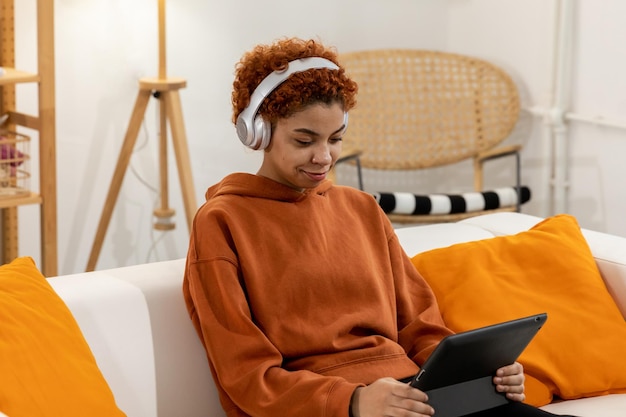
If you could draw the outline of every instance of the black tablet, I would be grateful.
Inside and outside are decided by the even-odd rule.
[[[429,400],[438,417],[455,417],[508,403],[505,395],[497,392],[492,381],[497,369],[515,362],[520,355],[546,321],[547,313],[535,315],[455,334],[444,338],[424,363],[419,372],[411,381],[410,385],[427,393]]]

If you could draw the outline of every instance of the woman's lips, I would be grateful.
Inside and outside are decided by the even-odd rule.
[[[327,175],[327,172],[318,173],[305,171],[305,174],[310,178],[315,181],[321,181],[325,179]]]

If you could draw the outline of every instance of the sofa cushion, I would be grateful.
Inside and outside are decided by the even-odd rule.
[[[70,311],[36,267],[32,258],[22,257],[0,268],[0,370],[0,410],[12,417],[51,417],[62,416],[66,417],[101,416],[113,417],[125,415],[116,405],[112,392],[99,370],[93,355]]]
[[[599,232],[582,228],[582,233],[588,243],[608,290],[620,309],[626,319],[626,270],[625,257],[626,237]],[[514,234],[528,229],[540,222],[542,218],[525,214],[513,212],[498,212],[467,218],[455,224],[480,227],[496,236]]]
[[[519,358],[525,369],[527,402],[536,405],[548,404],[555,395],[565,399],[571,399],[626,391],[626,323],[604,284],[590,250],[574,217],[565,214],[546,219],[527,231],[512,235],[459,244],[422,253],[412,257],[413,263],[433,288],[446,324],[457,332],[542,312],[548,312],[547,323]]]
[[[626,394],[613,394],[611,395],[590,397],[565,401],[556,401],[540,408],[546,411],[559,415],[564,415],[580,417],[624,417],[624,411],[626,408]]]

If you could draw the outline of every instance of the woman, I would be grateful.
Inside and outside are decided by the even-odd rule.
[[[192,230],[184,283],[184,294],[193,323],[205,347],[223,407],[228,416],[357,416],[431,416],[435,411],[427,402],[426,394],[400,381],[415,374],[439,341],[451,332],[442,321],[433,293],[403,251],[389,221],[371,196],[353,188],[334,186],[327,178],[342,150],[342,136],[348,125],[347,113],[356,103],[357,86],[339,65],[335,51],[311,40],[283,39],[271,45],[259,45],[244,56],[237,66],[233,92],[233,118],[241,141],[250,148],[263,150],[263,161],[257,174],[233,173],[206,191],[206,203],[198,210]],[[540,416],[548,414],[524,404],[523,367],[517,363],[499,369],[493,384],[512,401],[497,413],[479,415]]]

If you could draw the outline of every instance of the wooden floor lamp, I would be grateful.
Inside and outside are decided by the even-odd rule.
[[[159,167],[160,171],[160,207],[154,210],[156,220],[154,227],[158,230],[171,230],[176,226],[170,220],[175,211],[169,207],[167,152],[167,126],[169,122],[185,209],[188,230],[190,228],[197,208],[183,118],[179,89],[186,87],[186,80],[181,78],[167,78],[166,71],[165,0],[158,0],[159,53],[159,70],[157,78],[143,78],[139,80],[139,91],[137,97],[105,203],[87,265],[87,271],[94,271],[119,192],[131,157],[150,97],[153,96],[159,100],[160,108]]]

